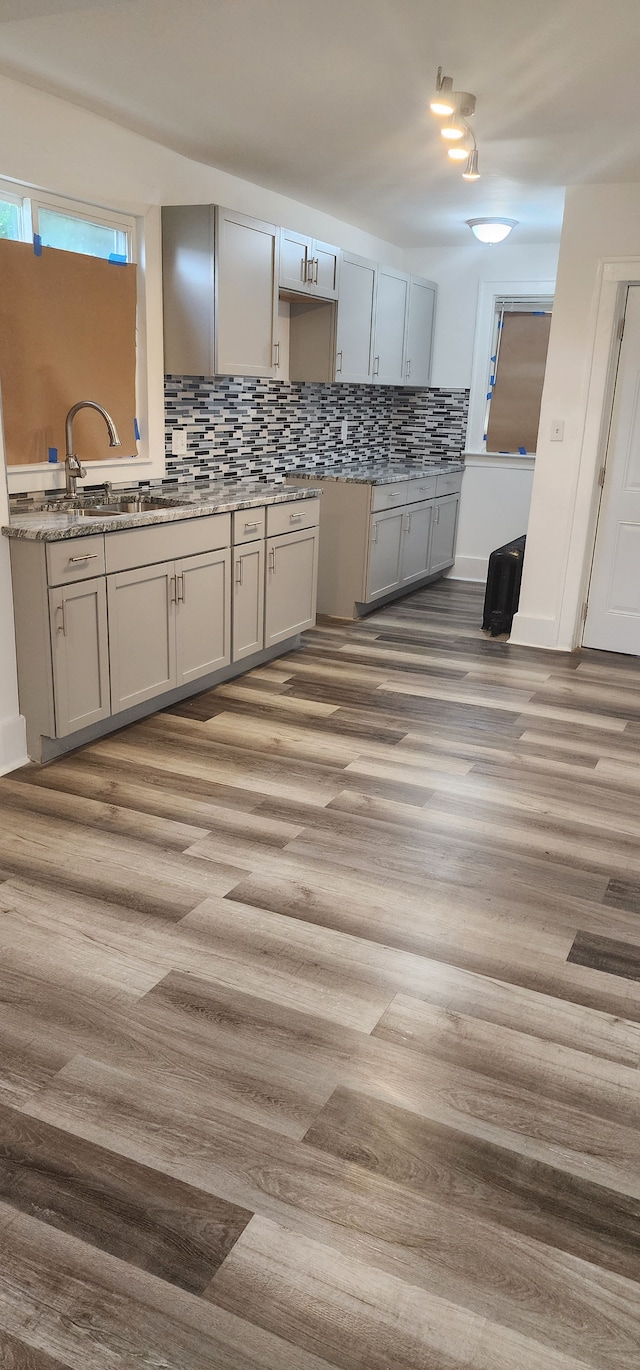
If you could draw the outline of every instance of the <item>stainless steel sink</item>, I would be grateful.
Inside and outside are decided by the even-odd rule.
[[[130,497],[99,504],[78,504],[74,506],[73,512],[82,517],[90,517],[103,519],[121,515],[138,513],[158,509],[165,509],[173,507],[168,501],[150,496],[132,496]]]

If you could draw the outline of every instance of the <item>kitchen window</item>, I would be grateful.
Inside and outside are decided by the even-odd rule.
[[[555,282],[551,280],[483,281],[479,289],[465,453],[494,465],[509,461],[518,465],[527,464],[535,454]]]
[[[136,262],[135,220],[131,217],[104,210],[99,207],[57,197],[49,194],[31,191],[26,186],[18,188],[25,193],[19,194],[17,185],[0,181],[0,237],[29,242],[37,235],[43,247],[55,248],[114,261]]]

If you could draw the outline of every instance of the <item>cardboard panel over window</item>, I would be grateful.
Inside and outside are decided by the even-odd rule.
[[[542,391],[552,314],[505,312],[501,331],[496,379],[490,406],[486,445],[487,452],[505,452],[518,453],[521,449],[535,454],[536,449]]]
[[[80,399],[93,399],[106,408],[116,423],[123,447],[110,450],[104,421],[94,412],[82,411],[74,421],[74,449],[84,462],[135,454],[136,268],[132,263],[124,265],[61,250],[44,248],[38,257],[30,244],[0,239],[0,366],[7,464],[20,465],[47,462],[49,447],[57,448],[59,461],[65,461],[64,421],[68,409]]]

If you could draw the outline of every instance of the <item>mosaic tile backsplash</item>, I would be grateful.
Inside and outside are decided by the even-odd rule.
[[[395,387],[300,383],[241,377],[207,378],[169,376],[165,378],[166,443],[166,478],[176,480],[225,475],[276,478],[290,472],[326,469],[337,463],[389,456],[459,455],[464,448],[469,391],[432,389],[413,391]],[[187,456],[172,455],[172,431],[186,428],[188,449]],[[342,422],[348,421],[347,443],[342,442]]]

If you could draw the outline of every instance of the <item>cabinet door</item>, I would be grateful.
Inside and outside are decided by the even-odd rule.
[[[368,602],[397,588],[401,582],[401,553],[405,508],[372,514],[371,521],[369,559],[366,599]]]
[[[174,562],[119,572],[107,577],[112,710],[114,714],[174,688],[176,684],[176,645],[175,626],[176,604],[176,580]]]
[[[336,380],[348,382],[367,382],[372,380],[372,352],[373,328],[376,293],[377,268],[375,262],[344,252],[342,259],[338,308],[336,354]]]
[[[313,240],[311,251],[313,266],[312,271],[314,292],[317,296],[327,299],[338,299],[341,250],[318,240]]]
[[[458,493],[435,500],[434,508],[429,571],[434,572],[450,567],[455,558],[455,546],[459,503],[460,497]]]
[[[49,603],[53,665],[56,736],[63,737],[110,716],[109,670],[106,589],[103,577],[49,590]]]
[[[233,661],[238,661],[262,649],[264,645],[264,604],[265,592],[264,577],[265,547],[264,540],[235,547],[233,554]]]
[[[407,274],[380,267],[378,273],[373,369],[373,377],[378,383],[398,385],[403,384],[404,374],[405,341],[410,279]]]
[[[405,374],[405,384],[419,386],[429,386],[431,373],[432,344],[436,293],[436,284],[412,276],[409,297]]]
[[[181,686],[228,665],[231,659],[230,638],[230,553],[227,548],[181,559],[175,563],[177,611],[176,618],[176,645],[177,649],[176,684]]]
[[[404,586],[428,574],[430,569],[430,547],[432,526],[433,502],[425,502],[412,505],[405,513],[401,565],[401,582]]]
[[[312,253],[312,241],[309,237],[284,229],[280,229],[280,253],[279,282],[281,288],[301,293],[315,293],[313,282],[313,271],[311,267]]]
[[[278,375],[278,348],[276,344],[277,310],[277,230],[275,226],[219,207],[216,221],[217,297],[218,301],[217,326],[216,373],[264,377],[273,377]]]
[[[267,542],[267,560],[265,610],[265,647],[270,647],[314,625],[316,616],[317,561],[318,553],[318,527],[314,527],[298,532],[269,538]]]

